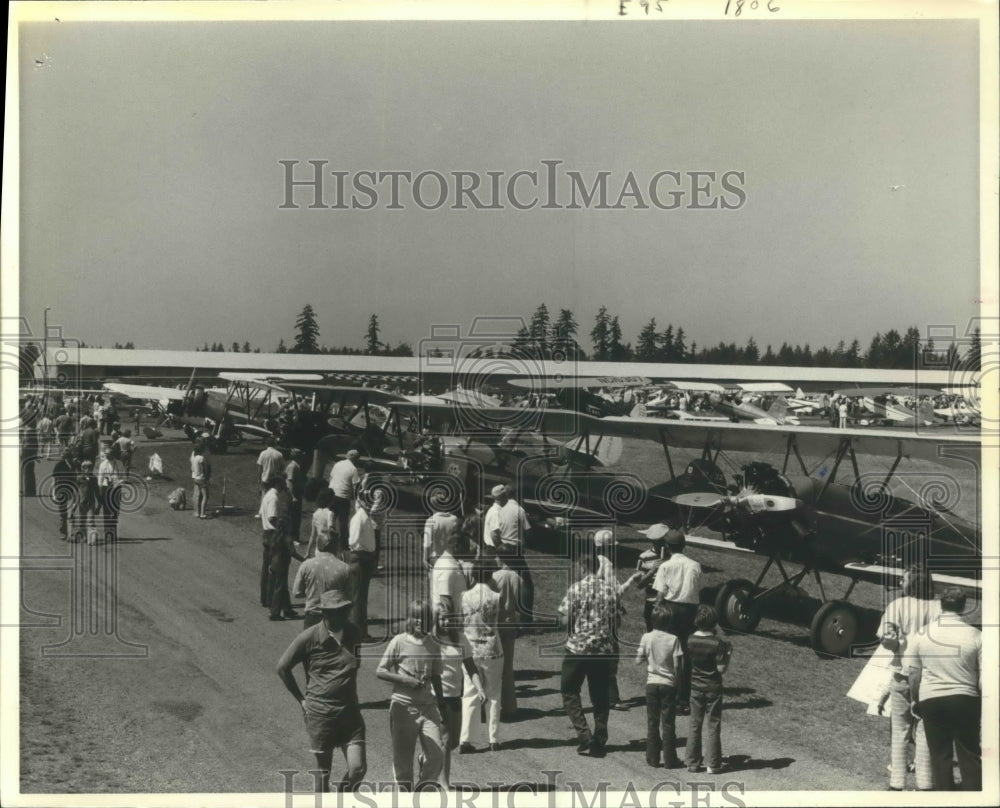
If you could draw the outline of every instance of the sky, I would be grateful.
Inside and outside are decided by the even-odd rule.
[[[955,325],[961,335],[979,307],[979,38],[975,22],[947,21],[620,24],[609,22],[378,22],[52,23],[20,26],[21,314],[40,324],[43,307],[65,334],[93,345],[183,349],[246,340],[266,351],[293,339],[295,317],[308,302],[317,312],[321,344],[362,346],[369,315],[378,314],[384,341],[420,344],[436,325],[458,325],[465,333],[476,318],[527,316],[540,304],[573,310],[585,336],[600,305],[617,315],[630,342],[649,319],[684,327],[689,341],[829,345],[895,328]],[[283,160],[299,160],[298,177],[309,175],[308,160],[325,160],[327,171],[471,171],[485,180],[489,171],[544,170],[541,160],[557,160],[588,180],[607,170],[613,199],[630,171],[643,189],[658,171],[742,172],[745,202],[735,209],[614,209],[450,210],[423,210],[404,192],[404,210],[389,210],[386,184],[372,210],[310,209],[311,192],[295,191],[299,209],[286,209]]]

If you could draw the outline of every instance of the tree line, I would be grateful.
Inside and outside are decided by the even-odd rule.
[[[601,305],[588,334],[592,350],[585,351],[580,339],[580,325],[573,311],[562,307],[553,318],[545,302],[541,303],[504,348],[488,348],[473,353],[481,355],[511,354],[540,359],[584,360],[624,362],[679,363],[898,369],[913,368],[917,350],[931,356],[944,367],[956,367],[959,363],[978,368],[981,350],[981,335],[978,327],[962,350],[952,341],[943,350],[935,348],[933,340],[922,340],[917,326],[875,333],[865,348],[857,338],[842,339],[833,347],[783,342],[779,345],[766,344],[762,350],[752,335],[742,346],[735,342],[700,345],[689,338],[683,327],[669,323],[661,329],[653,316],[640,329],[634,342],[625,340],[620,318]],[[288,346],[282,337],[275,349],[277,353],[340,355],[414,356],[413,347],[404,340],[393,346],[383,342],[377,314],[371,314],[361,346],[324,346],[319,343],[320,333],[314,308],[307,303],[296,319],[292,344]],[[260,353],[261,348],[234,341],[228,350],[221,342],[205,343],[200,351]],[[134,347],[131,343],[114,347]]]

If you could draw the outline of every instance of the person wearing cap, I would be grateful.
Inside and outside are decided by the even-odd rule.
[[[356,591],[351,582],[351,572],[348,564],[336,556],[333,551],[336,545],[329,541],[318,543],[316,555],[308,558],[299,565],[293,584],[292,595],[296,598],[304,598],[304,628],[308,628],[322,621],[321,598],[324,592],[335,590],[354,601]]]
[[[684,672],[678,692],[678,710],[683,713],[688,712],[690,695],[690,660],[687,650],[687,639],[694,630],[694,620],[700,600],[701,577],[702,573],[700,564],[684,554],[686,539],[682,531],[670,528],[663,538],[671,556],[659,566],[652,586],[657,592],[656,604],[669,603],[674,616],[673,633],[679,638],[684,654]]]
[[[484,519],[483,541],[485,546],[492,549],[496,554],[505,556],[511,568],[516,570],[521,577],[523,585],[522,589],[523,601],[521,605],[522,619],[523,623],[530,623],[533,618],[534,587],[530,570],[523,555],[524,540],[529,528],[526,512],[510,495],[510,487],[498,483],[491,491],[494,502],[486,512]]]
[[[350,521],[348,536],[348,560],[351,582],[354,595],[354,605],[351,615],[351,619],[367,642],[372,640],[368,633],[368,600],[370,583],[376,572],[377,554],[376,521],[369,515],[372,505],[370,493],[363,491],[358,496],[355,512]]]
[[[652,612],[657,599],[657,592],[653,587],[653,583],[660,565],[671,555],[665,544],[665,537],[670,528],[666,524],[659,523],[639,532],[651,539],[651,546],[641,553],[637,565],[637,569],[642,575],[636,583],[645,590],[645,599],[643,616],[647,634],[652,629]]]
[[[642,577],[642,573],[635,573],[622,583],[618,582],[612,558],[614,551],[614,532],[608,528],[596,531],[593,540],[594,549],[597,554],[598,569],[596,574],[612,586],[616,587],[620,596]],[[612,709],[627,711],[628,707],[621,698],[617,677],[619,660],[615,656],[610,681],[610,700]]]
[[[366,773],[366,730],[357,695],[357,677],[360,664],[356,649],[360,641],[357,628],[347,619],[352,600],[342,590],[330,589],[321,594],[322,621],[302,631],[291,643],[277,662],[276,671],[285,686],[301,707],[312,751],[322,776],[316,784],[318,791],[327,792],[329,785],[333,749],[341,749],[348,767],[340,783],[340,791],[354,791]],[[303,696],[292,670],[299,664],[306,670],[306,691]]]
[[[902,663],[909,682],[912,712],[922,718],[930,757],[933,790],[954,790],[953,749],[957,754],[962,791],[980,791],[982,786],[981,718],[982,714],[982,632],[963,619],[967,597],[959,587],[948,587],[940,597],[940,619],[928,624],[922,632],[910,637]]]
[[[342,546],[341,551],[346,550],[346,542],[348,535],[352,504],[362,479],[357,463],[359,459],[358,450],[352,449],[346,453],[345,458],[335,463],[332,468],[329,479],[329,486],[334,495],[331,507],[337,522],[338,533]]]
[[[289,522],[288,529],[293,541],[298,542],[301,530],[303,499],[305,490],[306,476],[301,462],[304,452],[298,448],[292,448],[290,452],[290,458],[285,467],[284,473],[290,498],[289,509]]]

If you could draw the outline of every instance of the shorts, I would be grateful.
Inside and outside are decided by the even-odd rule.
[[[332,716],[314,713],[306,709],[304,713],[306,727],[310,742],[310,750],[315,754],[323,754],[338,748],[345,748],[351,744],[365,744],[365,725],[360,711],[342,712]]]
[[[442,733],[444,737],[446,748],[452,750],[458,747],[462,721],[462,697],[444,697],[443,701],[448,707],[447,712],[442,711]]]

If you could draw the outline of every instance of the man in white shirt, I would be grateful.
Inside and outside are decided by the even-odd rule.
[[[449,598],[450,615],[454,616],[460,613],[462,596],[468,587],[468,581],[460,564],[454,555],[457,543],[457,533],[452,533],[448,538],[444,546],[438,555],[430,575],[431,604],[437,609],[445,597]]]
[[[490,491],[495,503],[487,510],[484,520],[483,544],[505,558],[509,566],[520,575],[522,580],[524,608],[522,618],[527,624],[533,621],[533,610],[534,590],[532,576],[523,554],[525,537],[530,527],[524,509],[510,495],[510,489],[507,485],[498,484]]]
[[[432,514],[425,522],[423,537],[423,558],[426,568],[431,569],[435,560],[450,546],[459,529],[459,520],[457,516],[447,511],[439,510]]]
[[[268,436],[265,441],[265,448],[259,455],[256,462],[261,471],[260,476],[263,490],[266,482],[273,477],[283,474],[285,463],[283,453],[274,446],[275,442],[273,436]]]
[[[350,620],[358,629],[364,641],[372,641],[367,631],[367,611],[370,582],[375,573],[377,564],[376,522],[370,515],[371,503],[367,494],[363,493],[358,497],[356,511],[350,521],[348,533],[348,562],[352,589],[354,594]]]
[[[982,786],[981,727],[982,701],[982,632],[961,619],[966,605],[966,596],[958,587],[950,587],[943,592],[940,600],[941,614],[937,621],[929,623],[922,632],[909,639],[902,664],[909,680],[913,713],[922,718],[930,754],[933,788],[937,790],[954,790],[952,750],[956,751],[962,780],[961,791],[980,791]]]
[[[345,458],[334,464],[331,470],[329,481],[329,487],[333,491],[334,497],[331,507],[337,522],[338,532],[342,542],[348,534],[352,503],[362,479],[357,463],[359,456],[357,450],[352,449],[347,452]]]
[[[656,605],[667,603],[672,610],[674,633],[680,640],[684,654],[684,675],[677,696],[678,711],[687,713],[690,695],[690,660],[687,650],[687,639],[694,630],[694,621],[699,603],[702,571],[699,563],[684,554],[686,539],[684,533],[676,529],[670,529],[664,538],[670,557],[659,566],[652,586],[657,592]]]

